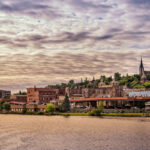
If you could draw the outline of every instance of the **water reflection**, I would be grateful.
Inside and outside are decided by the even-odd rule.
[[[0,115],[0,150],[150,150],[150,118],[107,118],[85,117],[87,116],[81,117],[70,117],[52,116],[54,117],[48,116],[33,116],[11,115]]]

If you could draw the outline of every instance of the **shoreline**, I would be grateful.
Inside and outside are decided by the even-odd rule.
[[[146,118],[144,117],[150,118],[150,113],[100,113],[102,114],[95,116],[97,115],[89,115],[89,113],[80,113],[64,112],[57,112],[53,114],[43,113],[37,113],[33,112],[27,113],[22,114],[24,113],[20,113],[12,112],[14,113],[10,112],[6,112],[8,113],[0,113],[0,115],[14,114],[15,116],[15,114],[18,115],[29,115],[33,116],[31,115],[40,116],[67,116],[65,117],[70,116],[83,116],[98,117],[129,117],[134,118],[132,117],[138,118],[136,117]]]

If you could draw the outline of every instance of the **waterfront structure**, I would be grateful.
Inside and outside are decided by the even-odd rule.
[[[27,88],[27,103],[39,103],[37,104],[42,103],[50,103],[50,101],[51,101],[58,98],[59,92],[59,90],[58,89],[48,88],[39,88],[33,87],[35,88]]]
[[[42,105],[32,104],[18,103],[14,103],[16,104],[12,104],[11,107],[11,111],[15,112],[19,112],[22,113],[24,109],[25,110],[28,112],[45,112],[46,110],[46,105]]]
[[[11,95],[11,91],[4,90],[0,90],[0,98],[4,98],[12,96]]]
[[[126,88],[124,89],[123,90],[123,97],[140,97],[138,96],[143,97],[150,97],[150,89],[148,88],[149,89],[144,88],[140,89],[130,89]]]
[[[97,107],[100,101],[102,101],[104,105],[105,108],[133,108],[131,107],[135,108],[135,107],[139,108],[143,108],[145,107],[145,103],[150,101],[150,97],[99,97],[101,98],[95,97],[97,98],[88,98],[74,99],[70,99],[71,104],[72,108],[77,108],[75,107],[82,108],[86,108],[91,107],[89,108]]]
[[[10,98],[17,102],[23,102],[27,103],[27,95],[14,94],[13,96],[12,94]]]
[[[82,86],[78,85],[77,84],[74,88],[66,87],[65,92],[66,94],[67,92],[68,97],[82,97],[82,88],[83,90]]]
[[[118,82],[114,80],[113,80],[110,85],[107,85],[102,81],[99,83],[97,93],[96,92],[97,97],[119,97],[123,96],[123,86],[120,86]]]
[[[80,108],[84,109],[84,108],[89,110],[98,106],[99,102],[103,102],[103,104],[105,109],[122,109],[137,108],[142,109],[146,107],[147,110],[150,110],[150,97],[98,97],[94,98],[86,98],[70,99],[71,108]],[[28,104],[21,102],[11,102],[11,111],[16,112],[23,112],[23,110],[25,110],[29,112],[45,112],[46,110],[46,104]]]
[[[82,86],[76,86],[75,88],[71,88],[67,87],[66,90],[66,92],[70,98],[74,98],[74,99],[78,98],[82,98],[99,97],[119,97],[123,96],[123,86],[120,86],[118,82],[114,80],[112,81],[110,85],[106,85],[103,81],[102,79],[98,85],[98,88],[93,87],[89,88],[82,88]]]

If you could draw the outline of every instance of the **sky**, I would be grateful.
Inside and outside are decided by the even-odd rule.
[[[50,84],[54,84],[63,82],[67,82],[71,79],[73,79],[77,82],[84,78],[92,79],[93,77],[98,78],[102,75],[111,76],[116,72],[120,72],[122,74],[137,74],[141,56],[143,57],[145,69],[150,70],[149,62],[150,52],[150,0],[5,0],[4,2],[0,1],[0,89],[13,90],[11,91],[24,90],[28,87],[32,87],[35,85],[42,87]]]

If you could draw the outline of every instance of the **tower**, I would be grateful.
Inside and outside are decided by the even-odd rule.
[[[143,75],[144,69],[144,67],[142,58],[141,57],[141,62],[139,68],[139,74],[142,75]]]
[[[141,79],[141,83],[145,83],[147,80],[145,73],[143,71]]]

